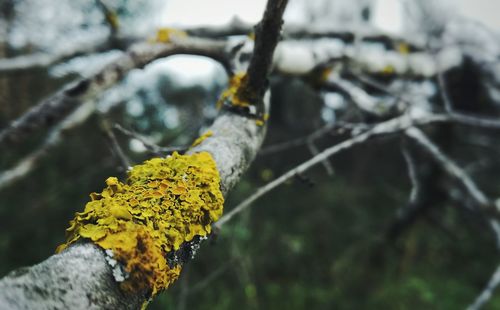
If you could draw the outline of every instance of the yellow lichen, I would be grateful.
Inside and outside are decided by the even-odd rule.
[[[258,126],[262,126],[266,123],[269,118],[269,114],[268,113],[264,113],[261,118],[257,118],[255,121],[256,125]]]
[[[333,67],[331,66],[329,67],[324,68],[326,69],[321,70],[319,80],[320,78],[320,82],[324,82],[328,80],[330,76],[333,71]]]
[[[210,130],[209,130],[195,140],[191,146],[192,147],[194,147],[202,143],[204,140],[213,135],[213,132]]]
[[[156,37],[156,42],[164,43],[168,43],[172,41],[172,39],[179,38],[184,38],[188,36],[186,32],[178,29],[172,28],[161,28],[157,30]]]
[[[391,75],[395,73],[395,69],[394,66],[390,65],[387,65],[383,67],[380,73],[384,75]]]
[[[250,103],[242,99],[239,95],[239,90],[242,85],[245,81],[246,77],[247,77],[246,72],[240,72],[232,76],[229,81],[229,87],[225,90],[223,92],[217,104],[217,108],[221,108],[224,102],[229,102],[232,106],[241,107],[246,107],[250,106]]]
[[[248,90],[245,84],[247,81],[247,76],[246,72],[240,72],[232,76],[229,81],[229,85],[227,89],[223,91],[216,105],[218,109],[222,108],[223,106],[236,109],[239,112],[247,113],[248,117],[254,118],[257,126],[263,126],[269,117],[269,115],[260,111],[257,104],[257,112],[250,112],[250,106],[255,105],[258,99]]]
[[[410,47],[407,43],[401,42],[397,45],[397,50],[400,54],[407,55],[410,53]]]
[[[117,30],[118,30],[119,26],[119,21],[118,16],[116,13],[116,12],[111,11],[107,11],[105,15],[106,22],[110,25],[112,29]]]
[[[153,295],[166,288],[178,278],[181,268],[180,264],[172,265],[166,259],[167,254],[177,250],[186,242],[190,242],[197,236],[203,237],[211,232],[211,223],[221,217],[224,199],[219,187],[220,178],[214,161],[209,153],[204,152],[191,155],[180,155],[176,153],[167,158],[154,158],[132,168],[125,184],[113,176],[106,180],[106,188],[100,193],[90,194],[91,201],[86,204],[84,211],[76,214],[67,231],[67,242],[58,247],[57,252],[61,251],[78,240],[85,239],[92,241],[103,249],[112,251],[114,259],[120,262],[130,277],[120,284],[123,290],[130,292],[146,291]]]

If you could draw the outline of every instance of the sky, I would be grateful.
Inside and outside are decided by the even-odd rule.
[[[260,19],[266,0],[212,0],[208,1],[204,0],[169,0],[165,7],[165,19],[169,24],[173,24],[185,26],[194,24],[201,25],[214,25],[228,23],[235,14],[244,21],[254,23]],[[500,0],[444,0],[450,2],[462,15],[481,21],[489,26],[500,30],[500,19],[498,15],[500,11]],[[401,0],[377,0],[378,6],[375,13],[376,24],[383,25],[382,29],[389,28],[387,24],[397,28],[400,23],[399,9]],[[293,0],[289,3],[293,5]]]
[[[500,20],[499,16],[500,8],[500,0],[455,0],[457,7],[462,14],[481,21],[485,24],[499,31],[500,31]]]

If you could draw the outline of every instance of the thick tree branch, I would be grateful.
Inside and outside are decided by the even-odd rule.
[[[77,243],[59,254],[53,256],[41,264],[11,274],[0,281],[0,308],[17,309],[33,308],[80,309],[137,309],[144,301],[145,296],[140,292],[132,293],[125,295],[119,288],[119,283],[113,280],[113,269],[106,263],[107,257],[103,250],[96,246],[83,243]],[[262,143],[267,127],[256,123],[254,119],[228,111],[223,111],[210,128],[213,134],[188,151],[188,153],[206,152],[210,153],[215,161],[220,177],[220,186],[224,196],[231,189],[251,163]],[[268,112],[269,98],[267,95],[262,102],[266,113]],[[134,65],[145,62],[136,56]],[[267,70],[265,70],[260,78],[267,78]],[[269,52],[272,56],[274,47]]]
[[[102,249],[92,244],[77,244],[60,254],[54,255],[43,262],[32,267],[22,268],[12,272],[0,280],[0,308],[5,309],[128,309],[139,309],[144,301],[141,296],[125,295],[119,288],[112,275],[112,268],[106,261],[106,257]]]

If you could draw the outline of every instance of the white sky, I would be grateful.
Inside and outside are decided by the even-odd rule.
[[[171,25],[187,26],[195,24],[198,25],[214,25],[228,23],[235,15],[247,22],[254,23],[260,19],[264,10],[265,0],[168,0],[165,9],[166,11],[165,22]]]
[[[464,15],[481,21],[485,24],[498,31],[500,31],[500,20],[499,16],[500,12],[500,0],[455,0],[455,1],[460,12]]]
[[[164,21],[170,25],[186,26],[195,24],[198,25],[214,25],[228,23],[234,15],[245,21],[254,23],[261,17],[265,4],[266,0],[168,0],[165,9]],[[447,0],[448,2],[453,3],[460,13],[468,17],[479,20],[493,28],[500,29],[500,0]],[[391,25],[397,27],[401,21],[398,13],[400,0],[377,0],[380,4],[379,8],[375,13],[375,18],[377,23],[383,25],[384,29]],[[290,0],[290,5],[293,5],[293,0]]]

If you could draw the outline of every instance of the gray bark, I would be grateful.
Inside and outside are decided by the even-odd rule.
[[[28,268],[21,268],[10,273],[0,281],[0,309],[129,309],[139,309],[143,300],[137,296],[126,296],[120,290],[112,275],[111,267],[106,262],[104,252],[97,246],[90,244],[77,244],[58,254],[52,256],[41,263]]]

